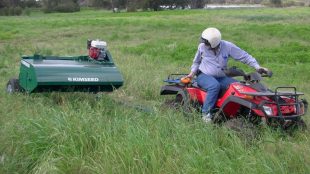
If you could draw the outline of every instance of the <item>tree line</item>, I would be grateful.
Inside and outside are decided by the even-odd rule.
[[[84,0],[86,1],[90,1],[90,4],[95,7],[109,8],[114,9],[114,8],[123,9],[127,9],[127,11],[136,11],[137,9],[152,10],[157,11],[163,8],[167,8],[171,9],[180,8],[180,9],[191,8],[193,9],[202,8],[210,1],[208,0]]]
[[[204,6],[209,0],[0,0],[0,9],[9,8],[23,8],[38,7],[42,7],[45,12],[50,12],[54,11],[65,12],[79,11],[81,6],[85,6],[98,8],[111,9],[127,9],[127,11],[135,11],[138,9],[145,9],[143,10],[149,9],[157,11],[164,7],[165,8],[203,8]]]
[[[270,4],[276,6],[282,6],[282,0],[5,0],[0,0],[0,15],[21,15],[22,11],[28,8],[41,8],[45,13],[54,12],[72,12],[79,11],[81,6],[84,6],[96,8],[100,8],[112,10],[116,12],[122,9],[124,9],[129,12],[135,11],[139,9],[146,10],[151,10],[156,11],[164,9],[187,9],[185,8],[196,9],[203,8],[209,3],[221,4],[228,3],[228,4],[235,3],[248,3],[257,4],[266,3],[266,1]],[[309,6],[310,0],[304,0],[305,5]]]

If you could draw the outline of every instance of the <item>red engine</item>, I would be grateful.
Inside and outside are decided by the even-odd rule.
[[[107,58],[106,52],[107,44],[105,41],[95,40],[88,40],[87,43],[87,48],[89,52],[89,57],[95,60],[100,60],[98,61],[106,60]]]

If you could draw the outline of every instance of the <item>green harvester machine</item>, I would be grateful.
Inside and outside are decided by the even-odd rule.
[[[28,93],[37,92],[64,91],[72,92],[76,91],[91,92],[99,92],[103,91],[110,92],[122,86],[123,84],[123,78],[120,72],[115,65],[111,55],[107,48],[106,42],[97,40],[88,40],[87,45],[89,54],[88,55],[72,57],[50,56],[35,55],[31,56],[23,56],[21,60],[19,76],[18,78],[13,78],[8,81],[6,89],[8,93],[20,92],[24,92]]]

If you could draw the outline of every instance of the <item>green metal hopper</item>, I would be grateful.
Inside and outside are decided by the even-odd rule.
[[[47,56],[36,55],[32,56],[23,56],[21,60],[19,78],[17,79],[10,79],[7,85],[7,92],[11,93],[19,91],[24,91],[28,93],[34,92],[51,91],[71,91],[69,92],[78,91],[92,92],[107,91],[112,91],[122,86],[123,84],[123,77],[115,65],[109,51],[106,51],[106,57],[103,61],[99,61],[92,59],[88,55],[83,56],[69,57]]]

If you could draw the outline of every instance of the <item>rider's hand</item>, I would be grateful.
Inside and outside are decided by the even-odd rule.
[[[266,74],[269,70],[267,68],[263,67],[259,67],[258,69],[257,67],[257,72],[261,73],[265,73]]]
[[[194,76],[194,73],[192,72],[191,72],[185,77],[191,78],[191,80]]]

